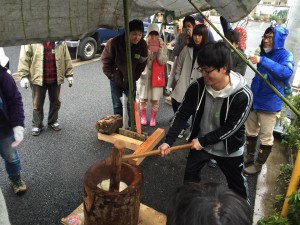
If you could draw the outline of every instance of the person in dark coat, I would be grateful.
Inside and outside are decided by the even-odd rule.
[[[13,189],[16,194],[22,194],[26,192],[27,188],[25,182],[21,178],[20,172],[21,168],[20,158],[16,148],[23,139],[24,135],[24,119],[25,119],[23,107],[22,97],[20,93],[12,76],[8,73],[6,68],[0,66],[0,153],[5,162],[5,167],[7,172]]]
[[[129,85],[127,69],[126,46],[125,37],[125,33],[109,40],[106,45],[103,51],[101,56],[101,60],[103,64],[103,69],[102,67],[104,73],[110,81],[111,92],[113,107],[114,114],[123,115],[123,107],[122,103],[120,99],[124,92],[129,99]],[[136,81],[139,79],[147,64],[148,50],[146,40],[142,39],[144,31],[144,26],[142,21],[136,19],[129,22],[129,32],[131,47],[131,54],[133,77],[133,82],[134,94],[136,91]],[[128,111],[128,115],[130,115],[130,111],[129,100],[127,105]]]

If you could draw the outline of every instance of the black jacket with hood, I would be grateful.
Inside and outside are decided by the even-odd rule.
[[[249,114],[253,99],[251,91],[247,85],[244,78],[236,73],[232,72],[231,71],[230,76],[235,75],[235,80],[239,79],[240,85],[235,85],[235,89],[228,96],[224,98],[220,113],[220,127],[202,136],[199,135],[201,127],[200,126],[201,119],[204,111],[206,95],[209,93],[204,83],[204,79],[200,78],[190,85],[186,93],[183,101],[175,115],[170,128],[167,134],[165,142],[171,146],[175,141],[178,135],[183,128],[187,120],[192,116],[191,134],[190,135],[189,141],[197,137],[204,150],[206,146],[216,144],[222,141],[225,147],[226,155],[229,155],[238,150],[245,142],[245,126],[244,124]]]

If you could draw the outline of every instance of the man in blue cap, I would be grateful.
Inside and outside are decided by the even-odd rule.
[[[194,17],[196,24],[196,25],[199,24],[205,24],[206,26],[204,18],[202,17],[200,13],[198,13],[196,14],[191,15]],[[208,29],[208,35],[209,41],[214,41],[214,38],[212,33],[210,29]]]

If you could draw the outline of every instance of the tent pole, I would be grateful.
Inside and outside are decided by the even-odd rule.
[[[129,87],[129,91],[130,111],[130,122],[131,122],[130,126],[130,130],[133,131],[134,131],[134,102],[133,95],[134,97],[133,88],[133,82],[132,69],[131,50],[130,42],[129,29],[128,9],[128,2],[127,0],[123,0],[124,19],[125,35],[126,48],[127,66],[127,70]]]
[[[249,62],[231,43],[225,36],[220,33],[220,32],[209,19],[206,19],[206,20],[210,25],[222,38],[231,48],[231,49],[235,51],[238,55],[254,72],[261,77],[261,78],[277,95],[284,101],[286,105],[288,105],[295,114],[299,117],[300,117],[300,113],[278,90],[266,79],[264,75],[263,75],[251,64]],[[205,16],[197,7],[191,0],[188,0],[193,7],[200,13],[203,18],[207,18]]]

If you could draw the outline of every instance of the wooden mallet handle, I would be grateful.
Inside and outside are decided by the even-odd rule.
[[[111,159],[110,178],[110,182],[109,191],[112,192],[119,192],[119,187],[121,174],[122,158],[124,153],[125,147],[125,143],[122,141],[116,141],[116,142],[114,145]]]
[[[125,155],[122,157],[122,161],[126,161],[130,159],[132,159],[144,157],[160,154],[160,150],[158,149],[147,152],[138,154],[135,154]],[[185,144],[172,147],[169,148],[170,152],[184,149],[188,149],[192,147],[192,145],[190,142],[189,144]],[[105,164],[107,165],[111,165],[111,157],[105,159]]]

